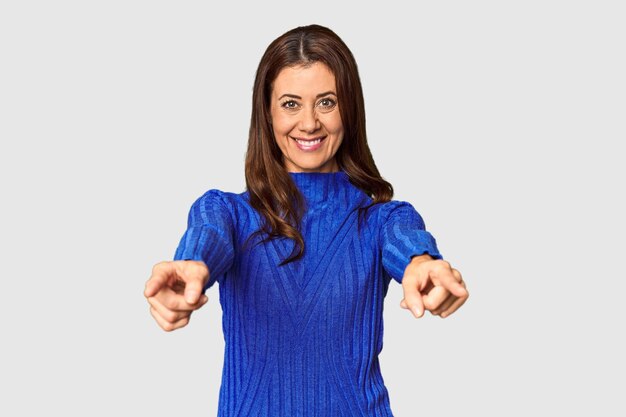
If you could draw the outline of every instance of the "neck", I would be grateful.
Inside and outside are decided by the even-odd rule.
[[[295,184],[304,196],[308,203],[312,203],[321,202],[334,199],[352,191],[353,187],[346,172],[340,170],[335,172],[288,172]]]
[[[289,162],[286,167],[287,171],[291,173],[298,173],[302,172],[311,173],[317,172],[322,173],[328,173],[341,171],[335,159],[333,159],[322,166],[316,169],[306,169],[298,168]]]

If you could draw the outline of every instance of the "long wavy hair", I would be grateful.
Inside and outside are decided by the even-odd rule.
[[[391,200],[394,192],[392,185],[380,176],[367,142],[363,93],[356,62],[350,50],[337,34],[323,26],[314,24],[295,28],[286,32],[271,43],[263,54],[257,70],[253,88],[252,107],[248,144],[245,160],[245,177],[250,204],[261,214],[264,221],[263,225],[249,237],[248,241],[256,235],[267,234],[258,244],[280,236],[294,239],[295,245],[289,257],[281,262],[281,266],[301,258],[304,254],[305,244],[300,232],[301,220],[306,208],[306,202],[284,165],[283,155],[276,142],[271,124],[270,99],[274,81],[284,67],[307,66],[319,61],[327,66],[335,76],[339,109],[344,131],[344,138],[335,155],[339,169],[345,171],[351,183],[374,200],[368,206],[359,208],[359,223],[373,205]]]

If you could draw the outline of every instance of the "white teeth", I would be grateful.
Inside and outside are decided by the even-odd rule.
[[[305,146],[312,146],[317,144],[321,142],[321,139],[317,139],[313,141],[304,141],[296,139],[296,141],[300,144],[304,145]]]

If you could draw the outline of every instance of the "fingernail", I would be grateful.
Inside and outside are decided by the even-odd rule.
[[[208,301],[208,296],[204,295],[202,297],[202,302],[204,303]]]
[[[193,304],[197,298],[198,293],[190,293],[188,294],[187,295],[186,300],[189,304]]]
[[[418,317],[422,314],[421,313],[418,307],[416,305],[414,308],[413,306],[413,311],[416,316]]]

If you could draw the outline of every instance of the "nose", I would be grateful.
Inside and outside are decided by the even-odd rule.
[[[304,132],[313,132],[320,128],[319,121],[317,113],[314,107],[301,112],[300,115],[301,115],[298,126],[299,129]]]

